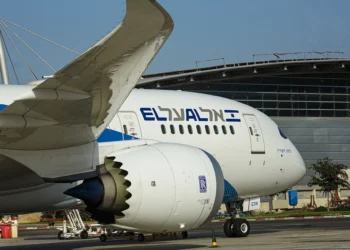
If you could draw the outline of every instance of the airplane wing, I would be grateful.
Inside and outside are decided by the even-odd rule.
[[[45,149],[55,149],[81,145],[92,142],[100,135],[115,115],[149,64],[170,35],[173,29],[173,21],[170,15],[154,0],[127,0],[127,8],[125,17],[121,24],[94,46],[58,72],[51,78],[46,80],[35,88],[29,93],[19,98],[0,112],[0,149],[26,149],[30,150]]]

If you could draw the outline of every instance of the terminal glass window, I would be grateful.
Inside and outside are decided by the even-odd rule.
[[[310,196],[314,193],[311,191],[305,191],[299,190],[298,193],[298,198],[301,199],[310,199]],[[317,197],[317,192],[316,195]]]
[[[327,197],[325,193],[322,191],[316,191],[316,198],[326,198]]]
[[[265,76],[257,75],[244,78],[231,80],[227,79],[220,80],[225,84],[207,83],[208,88],[203,89],[203,84],[195,86],[191,86],[191,90],[198,92],[230,98],[248,105],[259,110],[269,116],[296,117],[350,117],[350,83],[346,73],[325,73],[316,71],[312,75],[299,72],[296,76],[284,75],[275,75]]]

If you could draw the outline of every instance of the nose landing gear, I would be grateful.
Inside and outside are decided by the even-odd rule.
[[[226,207],[228,212],[232,215],[232,219],[229,219],[225,222],[224,227],[224,232],[227,237],[246,237],[249,235],[250,231],[250,226],[249,222],[245,219],[240,219],[240,214],[243,202],[244,201],[237,201],[239,202],[226,203]]]

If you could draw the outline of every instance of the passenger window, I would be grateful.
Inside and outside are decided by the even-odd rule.
[[[231,124],[230,129],[230,131],[233,136],[235,133],[234,128]]]
[[[206,125],[205,128],[207,134],[210,134],[210,129],[208,125]]]
[[[175,134],[175,129],[174,125],[170,125],[170,129],[172,134]]]
[[[219,131],[217,126],[215,125],[213,126],[215,134],[219,134]]]
[[[188,125],[188,130],[189,134],[193,134],[192,126],[190,125]]]
[[[202,134],[201,127],[202,126],[198,125],[195,127],[197,128],[197,132],[198,134]]]
[[[123,125],[124,134],[128,134],[128,130],[126,125]]]
[[[223,124],[222,129],[223,134],[225,134],[226,136],[227,132],[225,124],[224,126]]]
[[[179,125],[179,130],[181,134],[184,134],[184,130],[183,125]]]
[[[166,129],[165,125],[161,125],[161,129],[163,134],[166,134]]]

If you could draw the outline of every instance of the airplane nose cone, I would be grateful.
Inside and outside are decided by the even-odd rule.
[[[104,187],[100,180],[101,179],[95,178],[94,179],[86,180],[81,184],[64,192],[65,195],[67,195],[80,199],[84,201],[86,205],[91,206],[97,207],[102,202],[104,195]]]

